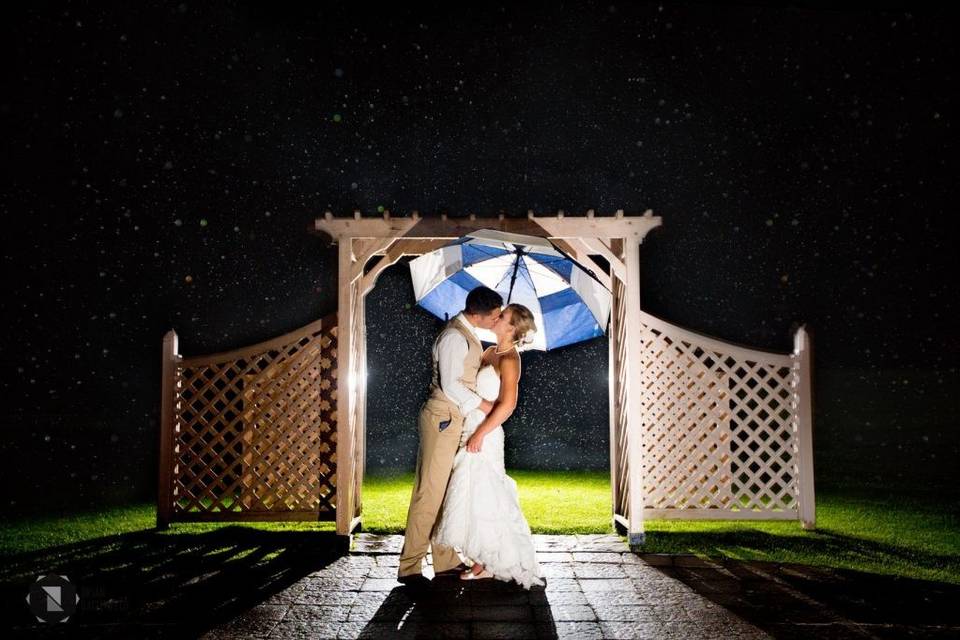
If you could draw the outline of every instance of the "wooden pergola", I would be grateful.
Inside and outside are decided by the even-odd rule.
[[[365,458],[366,350],[366,323],[363,300],[373,288],[380,273],[405,256],[417,256],[435,250],[471,232],[486,229],[545,237],[596,273],[614,293],[614,309],[624,309],[619,318],[615,312],[609,345],[611,372],[611,410],[616,406],[620,412],[611,411],[611,436],[630,433],[630,416],[640,416],[640,393],[630,392],[631,381],[640,379],[630,375],[629,362],[640,362],[640,328],[639,246],[648,231],[662,222],[649,211],[641,216],[627,216],[621,209],[612,216],[597,216],[592,209],[583,216],[567,216],[562,212],[546,217],[529,212],[526,218],[505,217],[487,218],[471,215],[462,218],[422,217],[415,211],[408,217],[392,217],[388,211],[378,218],[366,218],[356,211],[353,218],[336,218],[329,212],[315,221],[315,230],[329,236],[339,247],[338,308],[339,312],[338,379],[349,380],[348,393],[338,397],[338,491],[337,532],[345,535],[354,530],[361,518],[361,492]],[[617,520],[632,533],[632,540],[642,541],[642,498],[641,464],[628,462],[639,459],[639,439],[634,439],[632,453],[626,440],[626,463],[634,477],[619,476],[611,465],[611,482],[619,483],[632,504],[624,504]],[[608,275],[592,257],[602,255],[610,267]],[[383,256],[368,272],[367,264],[376,256]]]
[[[649,209],[641,215],[598,215],[591,209],[583,215],[508,216],[422,217],[418,214],[338,217],[327,211],[309,229],[338,243],[338,312],[278,338],[233,352],[185,358],[177,353],[177,336],[172,330],[165,336],[158,503],[158,526],[177,520],[335,520],[337,532],[348,539],[361,523],[366,433],[366,323],[364,300],[384,270],[406,256],[419,256],[483,228],[546,238],[591,270],[612,293],[609,339],[609,415],[612,524],[637,548],[644,543],[644,518],[795,519],[806,528],[815,527],[810,336],[804,326],[796,330],[793,353],[767,352],[724,341],[673,325],[640,309],[640,245],[648,232],[662,223]]]

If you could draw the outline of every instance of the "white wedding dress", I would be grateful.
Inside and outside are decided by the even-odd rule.
[[[521,510],[516,482],[505,473],[504,456],[504,430],[499,425],[484,437],[480,453],[471,453],[465,448],[466,441],[486,415],[475,409],[466,416],[460,448],[457,452],[441,510],[441,516],[432,538],[433,543],[455,548],[465,557],[481,564],[499,580],[508,582],[514,580],[528,590],[533,585],[544,586],[530,528]],[[477,392],[483,399],[496,400],[500,390],[500,378],[493,365],[485,365],[477,373]]]

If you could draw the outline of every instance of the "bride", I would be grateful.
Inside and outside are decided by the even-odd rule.
[[[507,582],[514,580],[528,590],[533,585],[544,586],[536,556],[530,528],[520,508],[516,482],[504,472],[504,433],[501,425],[513,412],[517,402],[520,361],[517,345],[529,343],[528,332],[537,330],[529,308],[514,303],[506,306],[492,330],[497,335],[497,344],[484,351],[476,382],[478,395],[494,402],[494,409],[487,415],[477,409],[467,414],[458,450],[432,542],[459,549],[462,555],[473,561],[472,568],[459,575],[463,580],[493,578]]]

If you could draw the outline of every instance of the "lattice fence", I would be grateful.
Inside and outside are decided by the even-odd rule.
[[[645,313],[641,313],[643,360],[640,372],[643,414],[639,423],[642,433],[644,518],[719,518],[799,519],[801,499],[813,500],[812,460],[801,466],[801,449],[812,448],[804,439],[811,436],[802,429],[801,412],[804,375],[802,353],[780,354],[761,351],[726,343],[678,327]],[[803,484],[809,496],[802,493],[801,476],[804,472],[810,475]]]
[[[184,358],[177,354],[177,335],[171,331],[165,338],[161,427],[158,520],[160,527],[177,520],[333,520],[336,507],[336,434],[337,318],[335,313],[293,332],[260,344],[227,353]]]

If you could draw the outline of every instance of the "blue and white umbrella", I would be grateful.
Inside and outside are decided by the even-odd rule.
[[[529,348],[545,351],[604,335],[610,314],[611,294],[588,270],[543,238],[484,229],[472,233],[449,245],[423,255],[409,262],[417,303],[440,319],[451,318],[463,309],[467,295],[475,287],[484,285],[500,293],[506,304],[513,302],[524,305],[532,311],[538,329]],[[482,341],[494,343],[497,339],[491,330],[477,329]]]

